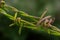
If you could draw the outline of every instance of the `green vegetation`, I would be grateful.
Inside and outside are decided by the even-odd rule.
[[[48,22],[51,22],[49,21],[50,19],[53,19],[53,17],[48,15],[47,17],[45,17],[45,15],[47,13],[48,10],[45,10],[44,13],[41,15],[41,17],[36,17],[36,16],[33,16],[26,13],[15,8],[16,8],[6,4],[5,1],[1,1],[1,5],[0,5],[0,28],[3,28],[3,29],[0,29],[5,34],[8,35],[8,37],[11,37],[12,39],[11,40],[26,40],[27,37],[27,35],[29,31],[33,31],[34,33],[37,33],[37,34],[47,35],[46,37],[48,37],[48,36],[56,36],[57,39],[59,39],[57,38],[58,37],[60,36],[60,29],[53,25],[51,25],[50,23],[46,24],[47,23],[46,20],[48,20]],[[39,21],[40,23],[38,23]],[[44,19],[44,18],[46,18]],[[41,21],[41,20],[43,20]],[[46,9],[46,8],[45,8]],[[49,16],[49,17],[48,17]],[[48,17],[48,18],[47,18]],[[49,19],[49,20],[48,19]],[[53,20],[54,21],[54,20]],[[38,24],[38,25],[37,25]]]

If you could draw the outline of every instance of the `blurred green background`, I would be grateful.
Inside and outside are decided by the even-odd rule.
[[[22,11],[23,11],[29,14],[29,15],[32,15],[32,16],[39,16],[40,17],[41,15],[44,12],[45,8],[48,8],[48,11],[46,15],[51,15],[51,16],[55,17],[55,21],[53,25],[55,25],[60,28],[60,0],[5,0],[6,1],[6,4],[10,5],[17,8],[18,9]],[[7,40],[26,40],[27,37],[28,35],[28,39],[27,40],[40,40],[40,38],[43,40],[45,39],[45,40],[60,40],[59,38],[56,37],[54,38],[53,36],[49,37],[47,35],[37,34],[36,33],[34,34],[34,32],[30,30],[27,31],[23,31],[28,29],[23,29],[22,36],[21,37],[18,35],[18,32],[17,32],[18,28],[17,27],[7,28],[5,30],[7,31],[5,31],[6,33],[3,34],[7,35],[6,39],[8,37],[8,39]],[[6,20],[4,21],[6,23]],[[46,38],[43,37],[46,36]],[[15,28],[13,29],[13,28]],[[34,36],[36,36],[34,37]],[[4,19],[4,18],[3,18]],[[9,21],[8,22],[9,22]],[[11,30],[10,30],[11,29]],[[9,30],[10,30],[10,31]],[[47,37],[48,37],[48,38]],[[35,38],[35,39],[34,38]],[[44,39],[43,39],[44,38]],[[47,38],[47,39],[46,38]]]

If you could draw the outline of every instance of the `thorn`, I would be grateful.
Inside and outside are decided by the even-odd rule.
[[[47,7],[41,16],[38,22],[37,21],[37,26],[42,22],[40,20],[44,17],[48,10]]]
[[[39,24],[40,24],[45,20],[49,18],[51,18],[51,16],[47,16],[38,21],[37,26],[39,26]]]

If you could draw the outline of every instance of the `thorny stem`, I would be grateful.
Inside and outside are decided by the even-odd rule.
[[[40,17],[40,20],[38,21],[37,25],[39,25],[42,21],[45,20],[47,17],[43,18],[45,15],[47,11],[47,9],[45,10],[45,12],[42,14],[42,16]],[[37,26],[29,22],[28,21],[22,20],[22,19],[20,20],[21,22],[31,25],[32,27],[36,27],[35,29],[37,29],[38,27],[36,27]],[[22,12],[11,6],[5,5],[5,7],[10,8],[15,12]],[[10,19],[13,20],[14,17],[6,13],[6,12],[2,11],[2,13]],[[49,26],[56,31],[56,30],[60,32],[60,29],[57,28],[58,28],[52,25]],[[34,16],[27,15],[27,17],[31,18],[32,17],[32,18],[36,18]],[[21,29],[20,29],[20,32],[21,32]],[[0,2],[2,1],[0,0]],[[1,3],[0,4],[1,4]],[[1,11],[0,12],[1,12]],[[23,15],[24,16],[24,15]],[[21,26],[21,25],[20,25]]]
[[[14,17],[5,12],[3,9],[0,9],[1,11],[0,12],[4,15],[8,17],[10,19],[14,21]],[[21,20],[21,21],[27,24],[31,25],[35,27],[35,25],[34,24],[29,22],[22,19]]]
[[[24,15],[22,16],[26,16],[34,18],[39,19],[39,17],[28,15],[27,13],[25,14],[26,13],[22,11],[20,11],[14,7],[7,5],[4,6],[7,8],[13,9],[11,10],[15,12],[20,12],[20,14],[24,14],[26,15]]]
[[[38,21],[39,17],[29,15],[26,13],[22,11],[20,11],[14,7],[7,5],[5,5],[5,8],[11,9],[12,11],[20,13],[18,14],[21,15],[21,16],[29,18],[33,20],[35,24],[36,22],[37,24],[37,19]]]

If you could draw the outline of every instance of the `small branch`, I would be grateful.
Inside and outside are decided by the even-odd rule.
[[[41,17],[40,17],[39,21],[37,22],[37,27],[45,19],[48,18],[48,17],[45,17],[44,19],[42,19],[45,15],[47,13],[47,9],[44,11],[44,13],[41,15]],[[50,16],[49,17],[50,17]],[[42,20],[41,19],[42,19]]]
[[[8,8],[15,12],[20,12],[20,16],[21,15],[25,17],[26,16],[30,18],[40,19],[39,18],[39,17],[29,15],[26,13],[22,11],[20,11],[14,7],[7,5],[5,5],[5,8]]]
[[[5,12],[3,9],[0,9],[0,12],[4,15],[8,17],[10,19],[14,21],[14,17]],[[36,26],[34,24],[29,22],[22,19],[21,20],[21,21],[32,26]]]
[[[44,12],[42,14],[40,18],[41,19],[44,17],[48,10],[47,7]]]

